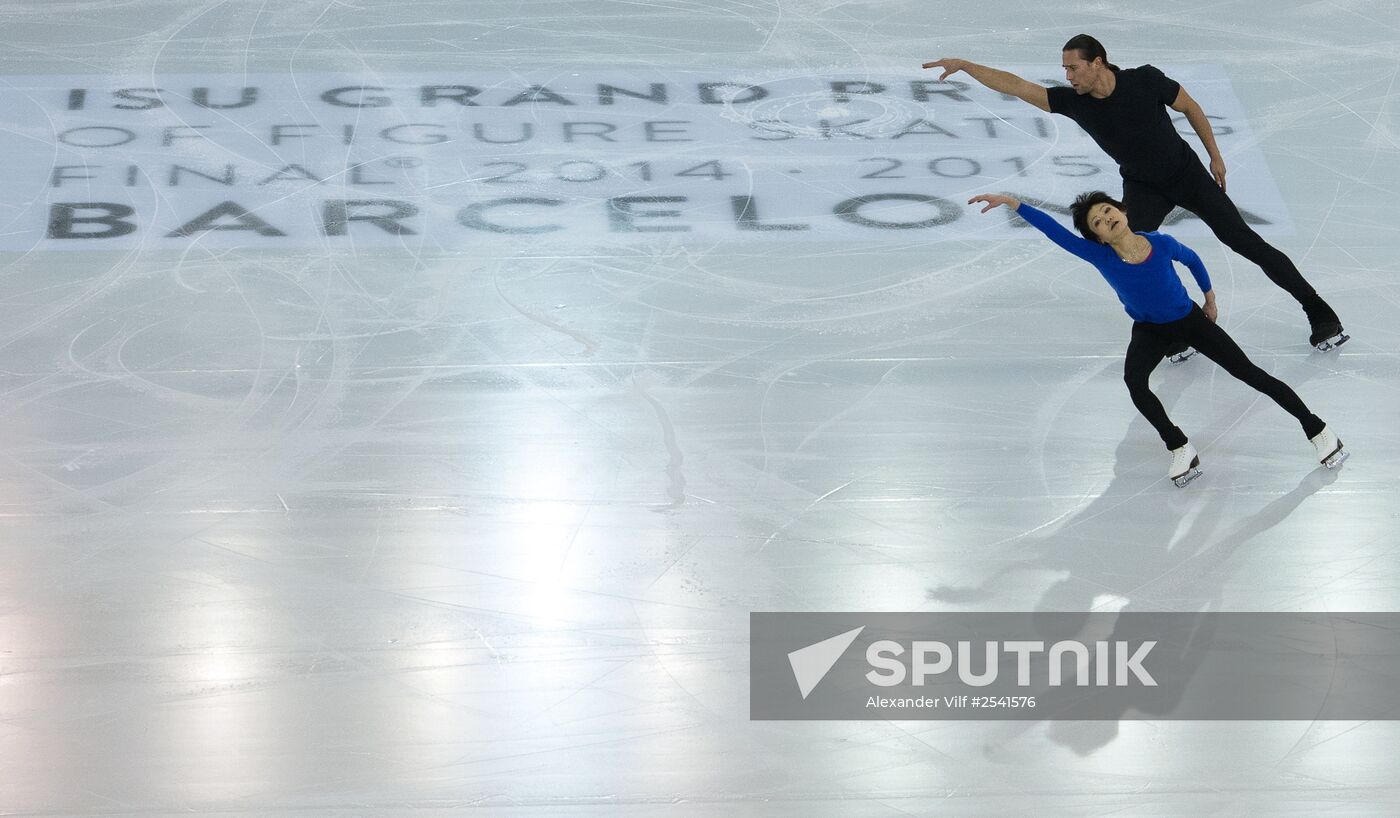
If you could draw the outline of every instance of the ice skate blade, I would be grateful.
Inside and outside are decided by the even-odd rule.
[[[1174,485],[1179,488],[1183,487],[1202,475],[1201,469],[1197,468],[1194,468],[1179,476],[1172,478]]]
[[[1197,350],[1193,348],[1189,348],[1183,352],[1174,354],[1168,357],[1169,364],[1178,364],[1182,363],[1198,354]]]
[[[1320,352],[1327,352],[1337,348],[1350,340],[1350,336],[1340,332],[1339,334],[1321,341],[1314,345],[1316,350]]]
[[[1322,465],[1329,470],[1334,470],[1342,465],[1350,456],[1350,452],[1344,449],[1340,449],[1322,461]]]

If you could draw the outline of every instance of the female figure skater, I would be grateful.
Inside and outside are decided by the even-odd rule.
[[[1313,413],[1289,386],[1252,363],[1225,330],[1216,325],[1217,307],[1206,268],[1196,253],[1164,232],[1132,233],[1123,205],[1100,190],[1079,196],[1070,208],[1074,223],[1083,238],[1077,237],[1047,214],[1010,196],[986,193],[972,197],[968,203],[985,203],[983,214],[999,206],[1007,206],[1065,250],[1094,265],[1114,290],[1134,324],[1124,364],[1124,379],[1136,409],[1153,425],[1173,457],[1167,474],[1179,488],[1200,475],[1198,453],[1181,430],[1170,421],[1161,402],[1148,388],[1149,376],[1171,345],[1184,343],[1194,347],[1233,376],[1267,396],[1299,420],[1322,465],[1332,470],[1350,456],[1334,433]],[[1172,263],[1179,261],[1189,269],[1204,295],[1204,309],[1191,300]]]

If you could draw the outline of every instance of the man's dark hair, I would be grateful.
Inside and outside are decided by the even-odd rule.
[[[1101,59],[1110,70],[1116,72],[1120,70],[1117,66],[1108,62],[1105,48],[1097,39],[1087,34],[1078,34],[1070,39],[1063,47],[1062,51],[1077,51],[1084,60],[1091,63],[1096,59]]]
[[[1084,238],[1096,242],[1102,242],[1089,226],[1089,213],[1091,208],[1097,205],[1106,203],[1126,212],[1122,203],[1103,191],[1093,191],[1079,195],[1071,205],[1070,210],[1074,225]]]

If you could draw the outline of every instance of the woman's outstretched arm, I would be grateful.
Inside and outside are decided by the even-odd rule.
[[[1102,257],[1104,245],[1090,241],[1074,234],[1050,216],[1030,205],[1021,202],[1013,197],[1000,194],[979,194],[969,199],[968,204],[982,203],[986,205],[981,212],[985,213],[999,206],[1005,206],[1013,210],[1027,222],[1038,229],[1057,245],[1080,258],[1094,264]]]

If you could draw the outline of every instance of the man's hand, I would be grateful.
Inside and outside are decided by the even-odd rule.
[[[963,72],[978,83],[997,92],[1016,97],[1046,112],[1051,112],[1047,88],[1028,81],[1014,74],[959,58],[941,58],[935,61],[923,63],[922,68],[927,69],[934,68],[943,70],[939,81],[945,81],[955,73]]]
[[[1217,156],[1210,161],[1210,172],[1223,193],[1226,189],[1226,168],[1223,158]]]
[[[1000,194],[979,194],[969,199],[967,204],[982,203],[987,204],[980,212],[985,213],[999,206],[1006,206],[1014,211],[1019,207],[1020,201],[1012,197]]]
[[[942,58],[935,61],[923,63],[922,69],[938,68],[944,70],[938,80],[944,80],[953,74],[964,70],[968,61],[956,58]]]
[[[1170,104],[1170,108],[1185,115],[1189,123],[1200,139],[1211,159],[1209,165],[1211,174],[1218,186],[1224,191],[1226,186],[1226,174],[1225,165],[1215,141],[1213,127],[1200,105],[1190,95],[1184,87],[1180,87],[1176,99]]]

